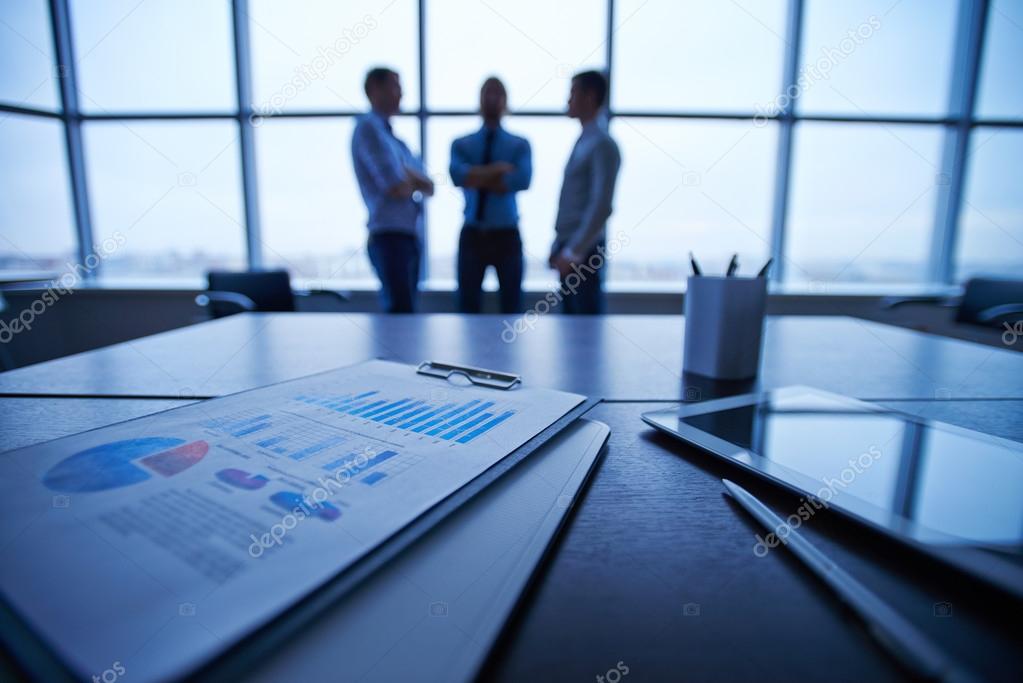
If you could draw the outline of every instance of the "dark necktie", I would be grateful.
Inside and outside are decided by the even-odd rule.
[[[487,128],[486,130],[482,160],[480,165],[486,165],[492,162],[493,144],[496,134],[496,128]],[[482,223],[485,215],[485,205],[487,197],[487,192],[481,188],[478,192],[477,204],[474,223],[478,225]]]

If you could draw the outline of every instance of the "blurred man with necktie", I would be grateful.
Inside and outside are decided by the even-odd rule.
[[[507,132],[500,124],[507,107],[507,94],[503,83],[495,77],[490,77],[483,83],[480,94],[480,108],[483,124],[479,130],[454,141],[451,150],[450,174],[455,185],[463,188],[465,197],[464,224],[460,235],[457,266],[459,310],[464,313],[480,313],[482,306],[482,284],[488,266],[495,267],[499,283],[501,312],[506,314],[519,313],[523,270],[522,244],[518,226],[518,214],[515,193],[529,187],[532,171],[530,146],[527,140]]]
[[[568,314],[595,314],[603,312],[604,298],[602,287],[603,268],[606,261],[604,250],[607,220],[611,215],[614,190],[621,162],[618,146],[598,120],[607,96],[607,79],[598,71],[585,71],[575,75],[572,80],[567,115],[579,120],[583,128],[566,165],[555,226],[556,235],[549,259],[550,266],[558,271],[561,280],[562,310]]]
[[[423,170],[421,163],[411,152],[407,145],[395,136],[389,118],[398,113],[402,94],[399,75],[391,69],[379,67],[370,70],[365,77],[364,89],[371,106],[370,112],[360,117],[354,131],[351,144],[354,168],[360,190],[368,210],[368,252],[370,260],[380,280],[382,307],[387,313],[412,313],[415,307],[422,247],[420,240],[421,203],[424,196],[433,195],[434,186]]]

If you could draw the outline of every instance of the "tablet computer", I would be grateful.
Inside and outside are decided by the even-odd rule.
[[[646,413],[642,418],[650,425],[804,495],[789,518],[794,527],[825,506],[856,519],[1023,598],[1023,444],[806,387],[797,386],[685,405],[675,409]]]

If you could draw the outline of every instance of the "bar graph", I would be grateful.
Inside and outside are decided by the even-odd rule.
[[[405,431],[459,444],[468,444],[516,415],[515,409],[498,401],[475,399],[462,402],[442,402],[414,396],[385,397],[379,390],[367,390],[342,395],[330,396],[319,396],[306,394],[295,396],[295,400],[306,405]],[[260,425],[257,421],[253,424],[239,425],[239,429],[251,429]]]
[[[488,408],[494,405],[493,402],[487,401],[479,404],[444,421],[436,427],[426,432],[430,436],[438,435],[448,430],[486,410]],[[488,412],[483,415],[490,416]]]
[[[509,410],[488,421],[457,439],[458,443],[469,443],[474,439],[500,424],[514,415],[514,411]]]
[[[233,436],[238,437],[246,436],[266,429],[270,427],[270,422],[261,422],[247,427],[245,427],[232,433]]]
[[[259,413],[254,415],[247,414],[216,419],[208,421],[205,425],[236,437],[243,437],[267,429],[270,425],[271,414]]]
[[[331,447],[346,441],[346,437],[339,435],[335,435],[296,451],[290,453],[288,457],[294,460],[301,461]]]
[[[277,456],[284,456],[299,463],[319,455],[336,456],[335,448],[344,443],[349,449],[351,436],[341,432],[333,426],[283,412],[272,414],[251,410],[207,420],[203,426],[217,433],[238,439]]]
[[[386,450],[367,457],[365,454],[353,453],[328,463],[322,468],[329,471],[334,471],[342,469],[347,470],[352,476],[372,468],[389,460],[400,454],[396,451],[392,450]]]

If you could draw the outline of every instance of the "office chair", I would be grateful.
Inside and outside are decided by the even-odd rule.
[[[2,293],[6,290],[13,291],[47,287],[59,277],[60,273],[32,272],[8,272],[0,274],[0,320],[5,320],[7,316],[8,304]],[[18,367],[6,341],[0,343],[0,373]]]
[[[1023,280],[984,278],[972,278],[965,283],[962,294],[957,297],[887,297],[880,302],[883,309],[891,310],[911,304],[928,304],[956,309],[954,322],[989,327],[1001,327],[1006,323],[1012,325],[1023,320]]]
[[[957,322],[999,327],[1005,323],[1013,324],[1023,319],[1023,280],[975,278],[967,282],[956,313]]]
[[[348,302],[348,296],[335,290],[316,289],[312,290],[294,290],[291,286],[289,273],[285,270],[235,272],[225,271],[211,271],[207,273],[208,290],[195,297],[196,304],[205,309],[211,318],[219,318],[243,312],[294,312],[296,308],[296,297],[306,297],[314,295],[330,295],[339,303]]]
[[[993,346],[1023,351],[1023,280],[975,278],[965,282],[961,295],[954,297],[889,297],[881,300],[881,308],[893,312],[903,307],[914,308],[913,312],[889,320],[882,316],[882,321],[922,331]],[[911,307],[910,304],[930,304],[920,307]]]
[[[7,349],[7,343],[0,343],[0,372],[2,372],[16,368],[13,359]],[[2,290],[0,290],[0,317],[6,311],[7,307],[6,301],[3,296]]]

